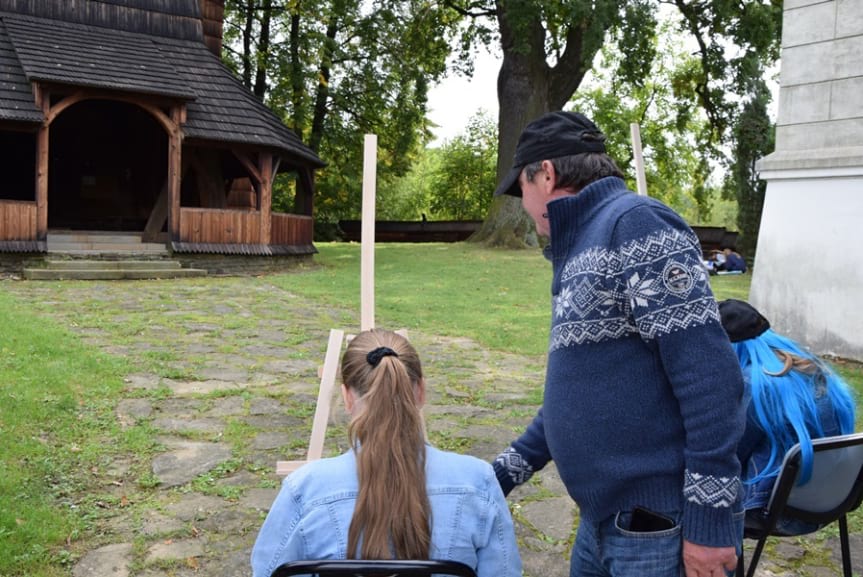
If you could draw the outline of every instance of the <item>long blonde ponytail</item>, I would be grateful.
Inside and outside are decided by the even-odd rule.
[[[430,544],[430,509],[425,480],[425,434],[422,416],[416,395],[416,387],[422,380],[421,363],[415,350],[405,338],[393,332],[373,329],[361,333],[354,338],[343,356],[341,370],[344,384],[361,400],[362,407],[356,411],[349,427],[349,437],[356,452],[359,492],[348,536],[348,557],[370,559],[428,559]]]

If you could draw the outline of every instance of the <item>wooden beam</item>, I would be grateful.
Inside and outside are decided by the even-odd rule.
[[[258,169],[249,157],[243,153],[236,150],[232,151],[235,156],[247,170],[252,178],[256,183],[260,183],[262,179],[261,175]]]
[[[376,168],[377,136],[373,134],[366,134],[364,142],[363,184],[361,238],[361,331],[373,329],[375,325],[374,316],[374,259],[375,225]]]
[[[269,153],[261,152],[259,156],[259,164],[262,180],[259,186],[260,205],[259,210],[261,220],[260,225],[260,243],[264,245],[271,245],[271,216],[273,169],[273,155]]]
[[[142,237],[143,242],[163,242],[164,239],[159,240],[162,229],[169,217],[170,213],[170,205],[168,179],[167,175],[161,186],[159,194],[147,221]],[[185,178],[190,168],[191,164],[184,155],[182,163],[182,170],[181,179]]]
[[[172,128],[169,133],[168,162],[168,186],[170,202],[169,223],[169,231],[172,241],[176,242],[180,241],[180,209],[182,154],[182,132],[179,125],[181,113],[180,107],[173,107],[171,111]]]
[[[295,213],[309,216],[313,216],[314,192],[314,174],[311,168],[301,167],[297,169],[299,176],[298,188],[295,195],[294,208]]]
[[[103,99],[123,102],[137,106],[149,112],[162,126],[169,134],[175,125],[185,123],[185,104],[176,105],[182,109],[177,119],[170,118],[157,106],[143,98],[129,95],[121,95],[104,92],[79,90],[63,99],[52,107],[46,115],[46,120],[48,124],[52,123],[58,115],[71,106],[81,101],[95,99]]]
[[[49,134],[50,130],[48,118],[50,107],[50,92],[42,89],[36,84],[36,96],[39,100],[36,105],[41,108],[45,118],[37,133],[36,158],[36,181],[35,185],[36,191],[36,235],[38,242],[47,240],[48,216],[48,189],[49,167]]]
[[[162,228],[170,213],[169,190],[169,179],[166,177],[161,187],[157,199],[149,216],[142,235],[143,242],[150,242],[156,239]]]
[[[276,474],[281,475],[287,475],[309,461],[320,459],[323,453],[323,447],[332,398],[344,334],[343,330],[331,329],[322,373],[317,402],[306,461],[279,461],[276,465]]]
[[[637,186],[637,194],[647,196],[647,189],[645,171],[639,125],[636,123],[630,123],[633,152],[636,170]]]

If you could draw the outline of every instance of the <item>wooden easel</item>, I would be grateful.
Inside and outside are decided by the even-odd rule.
[[[365,135],[364,146],[362,217],[361,240],[361,332],[374,328],[374,258],[377,135]],[[280,461],[276,462],[276,473],[283,476],[291,473],[304,464],[322,457],[323,447],[342,346],[345,339],[344,331],[337,329],[331,329],[323,367],[321,371],[318,397],[306,460]]]

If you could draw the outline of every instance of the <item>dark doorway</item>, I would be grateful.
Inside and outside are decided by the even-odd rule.
[[[50,157],[48,203],[48,228],[81,230],[142,231],[167,175],[167,135],[162,127],[149,113],[132,104],[103,100],[91,100],[78,103],[61,113],[52,123],[50,129]]]
[[[3,168],[2,185],[0,185],[0,200],[35,201],[35,183],[36,137],[33,132],[0,131],[0,156],[3,160]]]

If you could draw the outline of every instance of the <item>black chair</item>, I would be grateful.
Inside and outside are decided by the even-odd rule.
[[[845,577],[852,577],[849,541],[846,515],[860,506],[863,499],[863,432],[849,435],[820,438],[813,441],[813,466],[811,479],[803,485],[797,485],[801,464],[801,453],[799,443],[787,451],[768,503],[758,527],[747,524],[744,537],[758,540],[745,576],[753,577],[768,536],[786,536],[777,530],[777,523],[783,518],[797,519],[805,522],[822,526],[838,520],[839,525],[843,572]],[[742,554],[738,562],[737,577],[743,577],[744,562]]]
[[[455,577],[476,577],[474,570],[465,564],[453,561],[427,560],[303,560],[282,564],[272,573],[271,577],[286,577],[300,575],[316,575],[322,577],[431,577],[435,575],[447,575]]]

